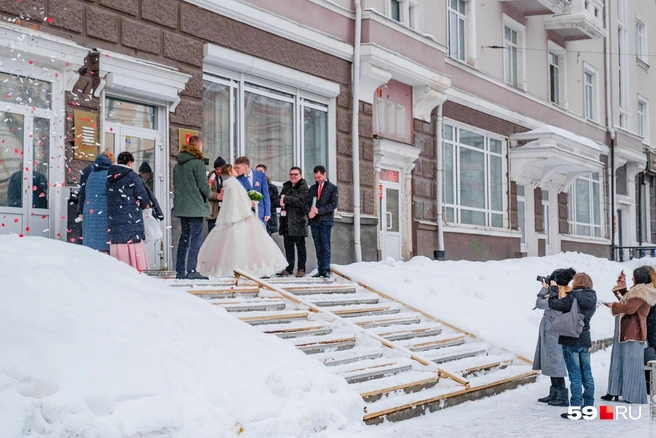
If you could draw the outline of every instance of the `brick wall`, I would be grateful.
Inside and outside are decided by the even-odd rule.
[[[203,86],[202,79],[203,45],[209,42],[314,75],[340,84],[341,92],[337,99],[337,141],[338,185],[340,189],[340,211],[352,211],[351,130],[351,66],[349,62],[178,0],[0,0],[0,17],[66,38],[86,47],[104,49],[173,67],[192,76],[181,96],[182,100],[174,113],[170,115],[170,155],[177,158],[178,128],[203,130],[202,109]],[[371,105],[360,103],[360,138],[362,201],[362,212],[374,214],[374,183]],[[99,111],[96,100],[93,110]]]

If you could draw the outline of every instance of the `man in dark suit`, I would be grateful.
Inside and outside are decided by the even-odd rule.
[[[271,215],[270,204],[269,189],[266,175],[262,172],[250,168],[250,160],[244,156],[236,159],[234,168],[239,175],[237,179],[242,184],[246,191],[255,190],[259,192],[264,196],[258,208],[258,216],[265,226]]]
[[[307,203],[307,208],[309,212],[310,224],[312,235],[315,245],[318,264],[318,273],[312,276],[316,278],[321,277],[326,278],[330,277],[331,244],[330,240],[331,236],[331,231],[334,224],[334,213],[338,204],[338,187],[327,180],[326,170],[324,166],[316,166],[314,169],[315,184],[309,188]]]

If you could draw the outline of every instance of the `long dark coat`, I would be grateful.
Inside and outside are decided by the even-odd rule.
[[[112,165],[108,171],[107,185],[108,233],[110,244],[116,244],[137,243],[144,239],[145,235],[142,211],[149,205],[150,199],[144,183],[137,173],[128,167],[121,165]]]
[[[286,216],[281,215],[280,220],[279,234],[285,236],[300,236],[307,237],[308,233],[307,228],[308,222],[308,218],[307,214],[309,210],[307,206],[308,186],[305,180],[301,178],[295,186],[289,181],[284,183],[280,196],[285,195],[284,199]]]
[[[87,167],[91,169],[87,176],[82,182],[78,195],[78,208],[83,215],[82,231],[83,237],[83,245],[99,251],[109,251],[108,237],[107,202],[107,181],[108,171],[112,165],[110,159],[106,156],[102,154],[97,156],[93,164]]]

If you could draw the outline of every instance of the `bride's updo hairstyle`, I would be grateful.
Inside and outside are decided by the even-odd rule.
[[[221,167],[221,175],[224,176],[231,176],[233,170],[233,166],[231,164],[227,164]]]

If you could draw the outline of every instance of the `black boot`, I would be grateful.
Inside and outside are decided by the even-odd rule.
[[[553,386],[550,386],[549,396],[544,397],[537,400],[539,402],[547,403],[553,400],[554,399],[557,388]]]
[[[567,388],[556,388],[554,399],[547,403],[551,406],[568,407],[569,405],[569,392]]]
[[[618,401],[618,396],[615,396],[608,394],[605,395],[600,397],[602,400],[607,401],[612,401],[614,398],[614,401]]]

